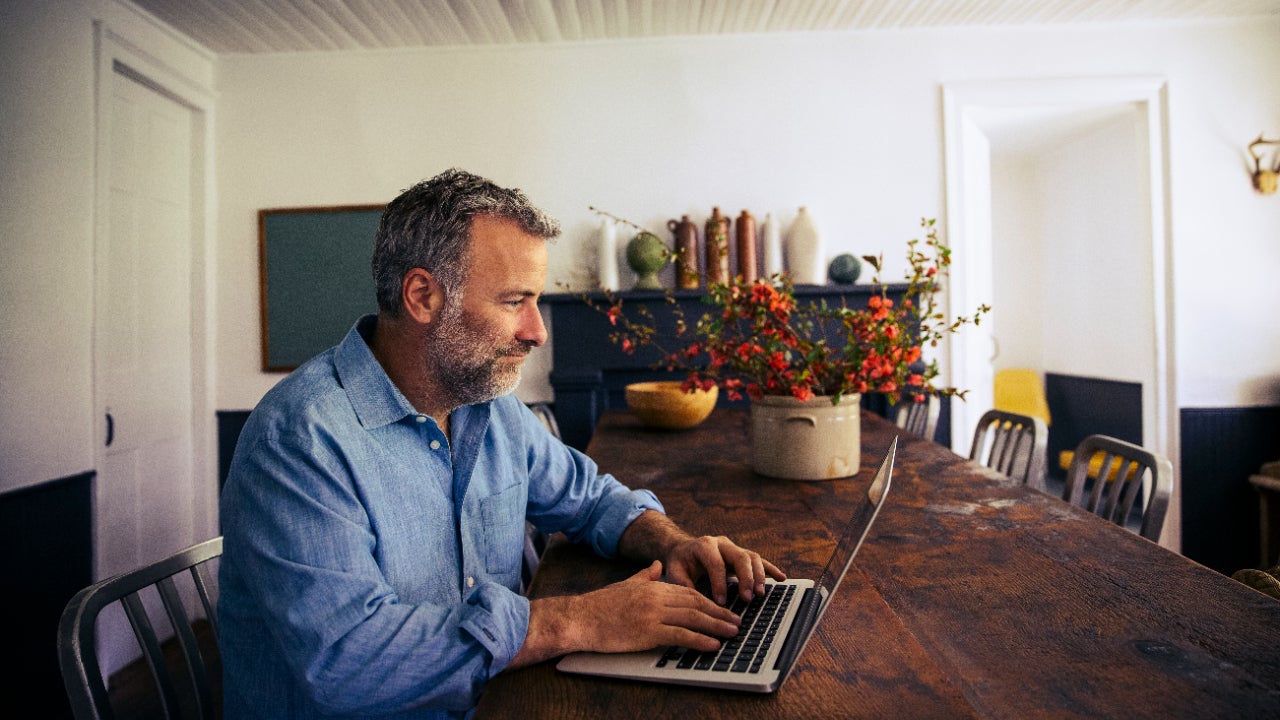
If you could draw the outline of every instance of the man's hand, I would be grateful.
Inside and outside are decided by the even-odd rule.
[[[642,560],[661,559],[666,562],[668,580],[690,588],[703,576],[707,577],[713,598],[723,606],[727,601],[727,581],[731,574],[737,577],[740,597],[747,600],[764,591],[766,577],[785,581],[785,573],[755,552],[738,546],[726,537],[694,537],[683,531],[664,514],[650,510],[643,513],[627,528],[619,542],[619,549],[622,554]]]
[[[690,537],[672,548],[667,555],[667,576],[669,581],[691,588],[705,574],[708,578],[713,599],[722,606],[727,603],[728,576],[735,575],[738,582],[739,596],[746,600],[764,592],[766,576],[783,581],[786,575],[778,568],[755,552],[740,547],[724,536],[704,536],[696,538]]]
[[[509,667],[515,668],[574,651],[621,652],[645,650],[668,644],[712,652],[720,647],[722,639],[736,635],[740,620],[735,614],[691,588],[662,581],[662,564],[656,561],[628,579],[582,595],[541,599],[530,602],[529,629],[523,646]]]

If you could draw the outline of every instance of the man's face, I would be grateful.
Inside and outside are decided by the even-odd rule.
[[[472,224],[471,269],[463,287],[461,304],[454,298],[446,298],[446,306],[439,319],[428,331],[427,363],[458,406],[487,401],[513,391],[519,382],[521,365],[532,348],[543,344],[547,336],[537,305],[547,274],[547,247],[544,239],[524,233],[515,223],[485,215],[477,215]]]

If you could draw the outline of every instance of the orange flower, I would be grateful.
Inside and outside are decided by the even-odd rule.
[[[797,399],[801,401],[806,401],[810,400],[815,396],[812,390],[807,386],[802,386],[798,385],[791,388],[791,394]]]

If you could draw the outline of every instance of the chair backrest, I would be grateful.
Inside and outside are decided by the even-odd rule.
[[[975,431],[970,458],[1013,478],[1034,489],[1043,491],[1045,487],[1046,458],[1048,438],[1047,426],[1041,418],[993,409],[986,412],[981,418]]]
[[[101,720],[115,717],[97,655],[96,628],[100,611],[114,603],[121,602],[155,684],[161,709],[167,718],[185,717],[216,718],[220,705],[219,688],[212,678],[220,676],[221,658],[214,652],[202,653],[192,624],[200,618],[185,607],[177,578],[187,572],[215,638],[217,634],[215,567],[208,562],[222,554],[222,537],[212,538],[152,564],[103,580],[78,592],[68,603],[61,617],[57,640],[60,666],[71,706],[77,720]],[[167,661],[162,642],[166,629],[172,630],[183,668],[175,668]],[[142,594],[153,594],[160,599],[166,619],[148,611]]]
[[[918,402],[907,400],[897,406],[895,414],[895,424],[907,431],[930,440],[934,440],[941,410],[941,404],[938,396],[930,394],[926,396],[924,401]]]
[[[1082,507],[1123,527],[1136,506],[1141,509],[1140,535],[1158,543],[1173,486],[1173,470],[1169,460],[1128,442],[1104,435],[1090,435],[1077,446],[1068,470],[1063,496],[1064,500]],[[1091,462],[1099,467],[1093,482],[1089,484]]]

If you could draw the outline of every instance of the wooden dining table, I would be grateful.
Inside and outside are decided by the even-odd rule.
[[[602,468],[632,487],[652,489],[678,523],[694,534],[723,534],[777,562],[792,577],[817,577],[894,436],[899,437],[892,487],[876,524],[791,676],[776,693],[764,695],[567,675],[556,670],[554,660],[502,673],[488,685],[475,714],[480,718],[1233,718],[1280,718],[1280,602],[1055,497],[1030,489],[864,410],[860,471],[850,478],[816,482],[775,480],[751,471],[746,409],[717,409],[707,421],[687,431],[650,430],[624,411],[605,412],[587,450]],[[603,559],[554,535],[529,591],[532,598],[587,592],[636,573],[636,563]]]

